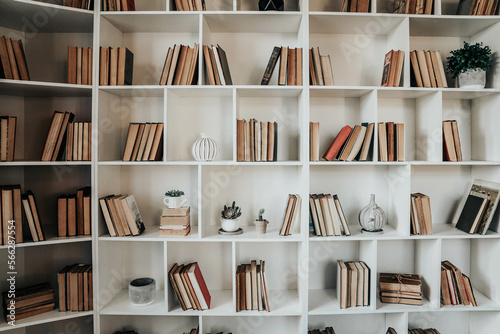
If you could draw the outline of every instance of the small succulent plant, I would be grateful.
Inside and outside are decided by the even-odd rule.
[[[221,214],[222,218],[227,219],[235,219],[241,216],[241,208],[235,205],[235,201],[233,201],[231,206],[227,207],[229,206],[224,205],[224,209],[221,212]]]
[[[165,196],[170,197],[178,197],[184,195],[184,192],[179,190],[170,190],[165,193]]]
[[[262,214],[266,211],[264,210],[266,209],[262,208],[259,210],[258,219],[256,220],[261,221],[263,221],[264,220],[262,215],[264,215]]]

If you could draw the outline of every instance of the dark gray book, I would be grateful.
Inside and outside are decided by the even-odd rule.
[[[272,54],[270,58],[264,74],[261,83],[261,85],[268,85],[271,78],[277,62],[279,58],[281,51],[281,47],[274,47]]]
[[[274,150],[273,161],[277,161],[278,159],[278,123],[276,122],[274,122]]]
[[[226,82],[226,85],[233,85],[230,72],[226,54],[224,50],[218,45],[217,46],[217,50],[219,55],[223,73],[224,74],[224,78]]]
[[[460,0],[459,4],[458,5],[456,15],[469,15],[471,7],[473,3],[473,0]]]
[[[133,77],[133,70],[134,54],[127,48],[126,47],[125,66],[125,85],[132,85]]]
[[[484,208],[483,203],[489,199],[480,197],[469,194],[461,213],[457,223],[456,228],[457,228],[467,233],[471,233],[471,229],[477,219],[481,219]]]

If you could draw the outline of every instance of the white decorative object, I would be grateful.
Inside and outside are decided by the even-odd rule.
[[[230,219],[221,218],[221,227],[224,231],[229,232],[233,232],[238,230],[239,228],[240,222],[240,218]]]
[[[144,277],[143,278],[133,279],[129,284],[129,298],[132,305],[137,306],[146,306],[150,305],[154,302],[156,295],[156,281],[154,278]]]
[[[164,198],[164,204],[170,209],[176,209],[180,208],[185,205],[188,201],[188,199],[186,196],[168,197],[168,196]]]
[[[486,82],[486,71],[482,70],[469,70],[464,73],[460,73],[458,77],[459,87],[469,89],[484,89]]]
[[[193,145],[192,149],[192,153],[195,160],[200,161],[211,161],[216,159],[219,155],[219,149],[218,144],[205,133],[200,133],[201,138],[196,141]]]

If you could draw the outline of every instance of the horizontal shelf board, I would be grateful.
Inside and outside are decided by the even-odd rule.
[[[311,161],[308,163],[312,166],[336,166],[357,165],[369,165],[390,166],[392,165],[397,166],[403,166],[411,164],[408,162],[392,162],[370,161],[349,161],[351,162],[345,161]]]
[[[237,93],[240,97],[297,97],[301,94],[303,90],[301,86],[246,86],[238,86],[241,87],[236,89]]]
[[[487,28],[499,22],[498,16],[489,16],[479,17],[476,19],[477,16],[422,16],[418,15],[410,19],[410,36],[431,36],[454,37],[470,37]]]
[[[269,297],[270,312],[264,311],[241,311],[236,313],[236,315],[241,316],[299,316],[303,313],[301,312],[302,308],[298,296],[298,290],[271,290],[267,292]]]
[[[443,88],[442,93],[443,99],[452,99],[469,100],[483,97],[495,94],[500,94],[500,89],[485,88],[487,89],[472,90],[457,88]]]
[[[197,33],[199,30],[199,14],[193,13],[184,13],[180,15],[174,13],[153,11],[149,12],[101,12],[101,19],[105,19],[115,26],[119,30],[123,33],[134,33],[138,32],[145,33],[153,32],[168,33]]]
[[[320,315],[343,314],[373,313],[375,311],[372,306],[362,307],[355,307],[344,309],[340,309],[340,305],[337,299],[337,293],[336,289],[311,289],[308,291],[309,301],[309,315]]]
[[[0,162],[0,166],[21,166],[19,167],[26,166],[67,166],[65,165],[74,166],[89,166],[93,163],[90,161],[27,161],[19,160],[21,161],[5,162]]]
[[[416,166],[445,166],[449,167],[458,166],[500,166],[500,162],[494,161],[476,161],[471,160],[471,161],[452,162],[434,161],[417,161],[395,162],[368,161],[353,161],[349,162],[345,161],[309,161],[309,166],[336,166],[355,165],[360,166],[364,165],[371,166],[375,165],[382,166],[403,166],[407,165]]]
[[[234,86],[202,85],[191,86],[175,85],[170,86],[166,86],[168,91],[182,97],[231,97],[233,94],[233,90]]]
[[[44,241],[37,242],[29,241],[21,243],[17,243],[15,246],[16,248],[33,247],[38,247],[50,245],[71,243],[84,242],[92,241],[92,236],[76,236],[74,237],[54,237],[48,238]],[[1,245],[0,249],[6,249],[9,247],[6,245]]]
[[[181,236],[160,236],[158,231],[159,225],[153,226],[146,226],[146,231],[142,234],[138,236],[115,237],[111,237],[107,234],[99,237],[98,239],[101,241],[119,242],[117,241],[126,242],[145,242],[143,241],[152,242],[177,241],[195,241],[200,240],[198,232],[198,225],[191,226],[191,233],[188,235],[183,237]]]
[[[500,304],[496,303],[474,288],[474,294],[476,301],[478,305],[477,307],[460,305],[452,306],[448,305],[448,306],[441,305],[440,310],[445,312],[454,311],[500,311]]]
[[[123,86],[99,86],[99,90],[112,94],[123,97],[163,97],[164,95],[165,86],[155,85],[125,85]]]
[[[435,88],[429,88],[407,87],[378,87],[377,89],[379,98],[411,98],[413,99],[418,98],[434,93],[435,93],[439,90]]]
[[[370,92],[374,91],[377,87],[359,86],[360,87],[354,86],[310,86],[310,97],[323,97],[327,98],[338,97],[360,97]]]
[[[167,311],[167,307],[165,301],[165,297],[164,290],[156,290],[156,297],[152,305],[146,306],[133,306],[129,299],[129,294],[128,289],[124,289],[116,294],[110,302],[101,309],[100,314],[103,315],[164,315]]]
[[[38,315],[34,316],[21,320],[15,322],[15,327],[10,326],[5,322],[0,323],[0,331],[7,331],[12,330],[16,328],[22,328],[42,324],[58,321],[65,320],[82,317],[91,316],[93,315],[93,311],[75,312],[59,312],[57,309],[52,311]]]
[[[222,15],[206,13],[203,16],[212,33],[263,33],[280,34],[285,33],[294,34],[299,32],[302,19],[302,14],[298,12],[283,12],[279,13],[271,11],[264,13],[257,11],[253,12],[243,12],[237,13],[235,12]]]
[[[467,161],[456,162],[438,161],[437,162],[431,161],[413,161],[409,163],[413,166],[500,166],[500,161],[480,161],[471,160]]]
[[[31,97],[88,97],[92,96],[92,86],[88,85],[78,85],[74,84],[58,83],[35,81],[0,79],[0,95],[9,95]]]
[[[432,228],[433,228],[433,235],[422,235],[412,236],[412,238],[417,239],[434,239],[438,238],[443,239],[474,239],[491,238],[493,239],[500,238],[500,234],[495,232],[489,231],[484,235],[476,234],[470,234],[462,231],[456,228],[451,224],[433,224]]]
[[[238,162],[230,160],[221,160],[219,161],[153,161],[149,162],[129,161],[102,161],[98,162],[98,165],[103,166],[171,166],[169,165],[178,166],[185,166],[212,165],[216,166],[225,165],[256,166],[298,166],[304,164],[300,161],[288,161],[266,162]]]
[[[351,234],[350,236],[332,236],[322,237],[316,236],[310,233],[309,240],[310,242],[335,241],[348,241],[371,240],[395,240],[404,239],[410,237],[404,235],[400,232],[395,229],[390,225],[385,224],[383,228],[384,232],[383,234],[374,234],[362,233],[359,224],[355,225],[351,224],[349,225]]]
[[[210,287],[209,290],[211,297],[211,309],[202,311],[189,310],[183,311],[179,305],[175,308],[168,313],[174,315],[193,316],[204,315],[209,316],[213,316],[217,315],[222,316],[231,315],[235,313],[235,307],[233,303],[232,290],[210,290]]]
[[[1,26],[31,34],[40,32],[43,33],[71,33],[75,32],[90,33],[93,31],[93,11],[80,9],[37,1],[27,0],[5,0],[0,2],[0,18]],[[37,24],[41,19],[44,24]]]
[[[289,236],[280,236],[279,233],[280,228],[275,227],[273,228],[268,228],[266,234],[257,234],[255,226],[241,226],[244,232],[240,235],[233,236],[227,235],[219,235],[218,232],[220,226],[210,226],[205,236],[200,240],[204,241],[225,242],[233,242],[231,241],[240,242],[298,242],[302,241],[302,237],[300,233],[293,234]]]
[[[335,34],[380,35],[386,35],[393,31],[405,18],[401,16],[391,15],[372,15],[368,13],[359,13],[347,15],[337,15],[340,13],[330,12],[326,12],[318,14],[316,13],[309,15],[309,32],[312,34]]]

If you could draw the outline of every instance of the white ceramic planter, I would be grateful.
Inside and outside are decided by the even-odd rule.
[[[165,206],[166,204],[169,209],[176,209],[180,208],[185,205],[188,201],[188,198],[184,196],[184,198],[180,196],[177,197],[165,197],[164,200]]]
[[[144,277],[146,278],[141,278],[135,279],[129,283],[129,298],[132,305],[137,306],[146,306],[150,305],[154,302],[156,295],[156,282],[154,278]]]
[[[482,70],[470,70],[466,72],[459,74],[458,79],[459,87],[469,89],[484,89],[486,82],[486,72]]]
[[[240,220],[239,218],[233,219],[227,219],[221,218],[221,227],[224,231],[229,232],[233,232],[238,230],[240,225]]]
[[[200,133],[201,138],[196,141],[193,145],[192,149],[192,153],[195,160],[200,161],[211,161],[216,159],[219,155],[219,149],[218,144],[205,133]]]

